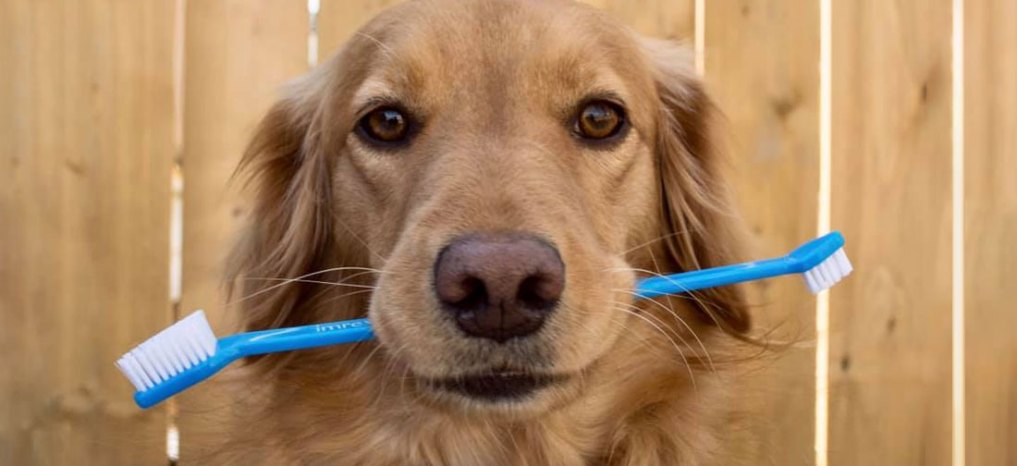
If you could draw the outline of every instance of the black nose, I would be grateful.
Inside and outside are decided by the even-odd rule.
[[[537,331],[556,306],[565,286],[564,265],[556,248],[534,235],[516,232],[499,233],[475,233],[457,237],[439,253],[434,266],[434,286],[437,297],[442,306],[453,315],[459,327],[469,335],[503,342],[511,338],[525,336]]]

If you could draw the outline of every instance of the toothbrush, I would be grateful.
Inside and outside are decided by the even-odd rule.
[[[248,356],[364,341],[375,337],[370,322],[365,318],[295,327],[241,333],[219,339],[215,336],[203,312],[199,310],[162,331],[121,357],[116,364],[137,390],[133,398],[140,408],[148,408],[210,377],[235,360]],[[843,249],[844,239],[840,232],[833,232],[804,244],[783,257],[643,279],[637,283],[636,296],[645,299],[790,274],[802,274],[809,290],[814,293],[828,289],[852,272],[852,267]]]
[[[802,274],[807,287],[814,294],[830,288],[852,272],[852,266],[843,249],[844,237],[838,232],[834,231],[804,244],[785,256],[781,257],[693,271],[664,276],[659,276],[643,279],[637,284],[636,293],[640,298],[649,298],[727,285],[797,273]]]

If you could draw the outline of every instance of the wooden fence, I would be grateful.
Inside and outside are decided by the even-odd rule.
[[[1017,464],[1017,306],[1011,294],[1017,273],[1017,3],[1012,0],[592,0],[644,33],[694,41],[708,86],[727,116],[732,182],[761,254],[778,254],[829,226],[844,231],[858,273],[818,302],[791,279],[756,286],[758,322],[818,343],[791,350],[743,387],[743,399],[758,409],[738,446],[759,465]],[[166,433],[171,420],[180,431],[181,464],[201,464],[187,456],[212,432],[203,414],[215,408],[214,397],[199,390],[178,399],[174,409],[137,410],[112,362],[123,351],[171,322],[176,313],[219,304],[220,262],[246,206],[225,185],[253,125],[282,83],[308,70],[310,16],[303,0],[0,0],[0,347],[0,464],[163,464],[167,460]],[[322,0],[316,23],[319,57],[330,55],[357,27],[390,2],[378,0]],[[183,285],[179,303],[170,302],[171,177],[177,162],[183,175]]]

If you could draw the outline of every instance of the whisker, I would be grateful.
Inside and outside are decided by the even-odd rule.
[[[374,289],[362,289],[354,291],[345,293],[338,296],[332,297],[324,300],[319,304],[323,305],[331,303],[347,297],[353,296],[374,291]]]
[[[697,296],[695,292],[684,287],[678,282],[669,278],[661,273],[639,268],[616,268],[603,269],[604,272],[615,271],[632,271],[645,273],[654,276],[666,279],[673,284],[683,289],[682,294],[674,294],[668,295],[672,298],[687,299],[694,301],[705,310],[707,310],[706,314],[717,324],[721,325],[712,311],[716,306],[706,302]],[[640,298],[646,298],[637,293],[630,291],[628,292]]]
[[[660,273],[651,271],[646,269],[636,268],[614,267],[616,268],[608,268],[601,270],[604,272],[627,272],[629,271],[638,272],[657,277],[668,279],[668,276]],[[671,294],[667,296],[675,299],[682,299],[695,301],[702,306],[706,306],[706,303],[703,302],[695,296],[695,291],[687,290],[687,289],[681,293]],[[669,279],[673,284],[680,286],[680,284],[674,281]],[[626,290],[631,293],[633,290]]]
[[[630,253],[639,249],[650,245],[654,243],[675,237],[681,235],[687,234],[692,231],[688,229],[682,229],[647,241],[629,249],[622,252],[620,255],[624,256]]]
[[[347,367],[346,363],[353,353],[357,352],[362,346],[361,344],[351,344],[349,345],[345,345],[341,356],[337,362],[333,367]]]
[[[613,302],[613,305],[618,306],[623,306],[632,311],[636,312],[645,317],[651,318],[663,328],[670,330],[667,326],[663,319],[649,312],[643,313],[644,310],[630,304],[618,302]],[[702,357],[696,351],[681,335],[678,331],[673,331],[674,336],[677,337],[682,344],[691,351],[694,356],[698,359]]]
[[[353,372],[354,373],[359,374],[364,370],[371,359],[381,348],[381,344],[375,344],[374,347],[357,367]]]
[[[388,361],[386,362],[381,374],[382,384],[378,391],[377,395],[371,404],[372,410],[375,409],[382,399],[386,389],[387,389],[390,376],[393,372],[394,365],[398,362],[398,354],[405,350],[408,346],[408,342],[404,344],[389,353]],[[400,396],[402,392],[404,381],[400,379]],[[382,347],[379,343],[378,348]]]
[[[661,327],[639,313],[620,307],[614,307],[613,309],[635,316],[655,329],[669,341],[675,349],[685,365],[692,384],[694,391],[698,393],[697,385],[695,379],[693,369],[684,353],[671,336]]]
[[[332,218],[337,222],[356,240],[363,246],[366,251],[367,251],[380,261],[383,265],[387,263],[387,259],[372,249],[366,241],[365,241],[350,228],[334,211],[330,211]]]
[[[369,271],[381,274],[388,273],[377,269],[361,267],[334,267],[304,274],[297,277],[283,279],[283,281],[279,283],[226,303],[225,306],[231,306],[247,300],[254,297],[292,283],[318,275],[333,272],[356,270],[361,271]]]
[[[406,380],[408,380],[409,376],[410,369],[408,365],[404,364],[403,372],[400,377],[399,399],[402,399],[405,394],[405,390]]]
[[[667,307],[655,300],[650,299],[650,302],[658,306],[670,315],[688,331],[696,341],[703,352],[711,372],[716,373],[717,371],[711,355],[703,342],[695,331],[688,325],[686,321],[679,316],[675,310]],[[679,338],[691,351],[693,347],[676,331],[675,336]],[[656,319],[662,325],[666,325],[661,319]],[[636,306],[628,305],[633,309],[639,310]],[[616,303],[614,304],[627,305],[624,303]],[[652,314],[647,314],[647,316],[652,316]]]
[[[634,338],[633,333],[629,331],[626,324],[627,324],[623,316],[618,316],[613,314],[609,316],[612,324],[622,327],[626,333],[628,338]],[[639,335],[634,341],[651,352],[660,349],[651,345],[651,336]]]
[[[655,300],[649,300],[652,302],[669,311],[668,313],[690,333],[703,351],[709,365],[711,371],[715,373],[717,372],[713,359],[706,347],[704,343],[692,327],[674,309],[667,307]]]
[[[382,369],[381,373],[376,377],[381,380],[381,384],[378,388],[373,400],[369,404],[371,412],[372,411],[376,410],[384,396],[388,387],[388,383],[390,378],[389,375],[392,371],[395,361],[390,357]],[[378,345],[379,349],[380,345]]]
[[[685,293],[701,307],[712,321],[719,327],[723,328],[722,323],[717,318],[714,312],[718,307],[712,303],[708,303],[699,298],[693,291],[685,289]],[[651,250],[651,259],[654,263],[654,267],[658,272],[658,276],[660,276],[660,268],[656,260],[654,255]],[[698,269],[698,262],[695,262],[696,265]],[[670,280],[673,284],[673,280]]]
[[[650,352],[655,352],[660,348],[651,344],[652,336],[648,335],[639,335],[628,330],[627,322],[624,318],[614,314],[609,315],[611,324],[622,328],[626,335],[626,338],[635,338],[633,341],[645,348]],[[636,311],[640,310],[634,306],[624,303],[611,301],[613,311],[615,306],[625,306]],[[585,322],[577,322],[582,327],[589,329]],[[691,348],[686,343],[686,347]]]
[[[652,276],[668,279],[668,275],[642,268],[630,267],[610,267],[601,270],[604,272],[637,272]]]
[[[374,274],[378,275],[391,273],[375,269],[370,269],[364,268],[368,270],[361,271],[344,277],[338,282],[333,282],[323,281],[319,282],[315,281],[299,279],[294,281],[306,283],[333,284],[338,283],[345,283],[358,277],[369,274]],[[282,281],[291,280],[290,278],[282,277],[242,277],[238,280],[245,281],[255,281],[259,280],[266,281]]]
[[[711,356],[696,332],[688,325],[673,308],[673,306],[666,306],[654,300],[653,302],[659,305],[672,315],[681,324],[691,333],[705,353],[710,368],[713,373],[716,373],[716,369]],[[654,268],[659,274],[660,270],[660,267],[652,251],[650,251],[650,257]],[[689,295],[694,299],[702,305],[702,302],[693,295]]]
[[[242,280],[261,281],[277,281],[291,283],[300,283],[317,284],[343,287],[358,288],[375,289],[376,287],[372,285],[349,284],[342,282],[335,282],[315,280],[299,279],[264,278],[245,278]]]

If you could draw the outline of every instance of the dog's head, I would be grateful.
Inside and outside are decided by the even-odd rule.
[[[649,268],[668,273],[719,265],[731,260],[729,230],[708,133],[711,107],[680,46],[641,38],[593,9],[569,2],[420,0],[387,11],[358,32],[336,57],[294,85],[287,97],[271,109],[246,156],[245,167],[254,173],[258,194],[250,233],[238,248],[237,276],[296,277],[320,270],[346,268],[337,278],[369,288],[355,289],[308,283],[276,288],[250,301],[245,315],[251,328],[293,325],[354,316],[336,308],[335,294],[369,296],[368,301],[347,301],[344,308],[364,306],[387,357],[413,377],[424,399],[476,409],[541,411],[579,391],[583,374],[608,353],[639,310],[632,307],[634,282]],[[703,323],[738,333],[749,327],[740,295],[733,289],[702,291],[695,307]]]

